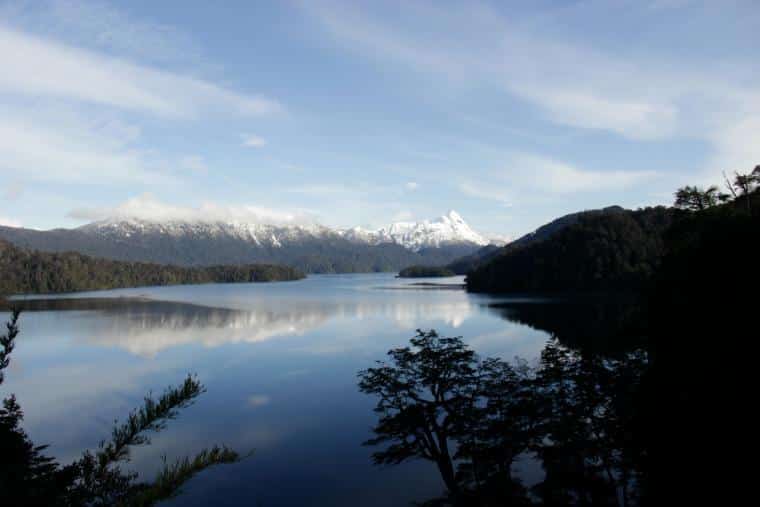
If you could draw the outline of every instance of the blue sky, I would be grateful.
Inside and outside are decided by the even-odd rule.
[[[39,0],[0,3],[0,223],[39,228],[68,227],[116,214],[167,217],[199,216],[285,222],[316,221],[332,226],[380,226],[395,220],[432,218],[455,208],[479,233],[516,237],[563,213],[615,204],[631,207],[669,203],[674,189],[683,184],[720,183],[721,171],[748,170],[760,161],[760,65],[757,58],[760,6],[756,0],[701,2],[687,0],[478,2],[239,1],[214,2]]]

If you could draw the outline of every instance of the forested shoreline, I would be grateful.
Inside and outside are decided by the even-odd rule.
[[[302,279],[305,275],[297,269],[286,266],[263,264],[198,267],[185,267],[150,263],[117,261],[92,257],[75,252],[49,253],[22,249],[0,239],[0,294],[37,293],[55,293],[146,286],[188,284],[285,281]]]

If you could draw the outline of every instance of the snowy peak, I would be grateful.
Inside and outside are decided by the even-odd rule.
[[[418,222],[396,222],[376,230],[369,230],[356,227],[349,229],[335,230],[317,224],[305,225],[271,225],[238,221],[167,220],[157,221],[132,218],[114,218],[88,224],[79,229],[86,232],[118,239],[149,235],[156,235],[176,237],[201,237],[210,238],[231,237],[259,245],[265,245],[279,248],[285,243],[301,240],[339,236],[354,242],[371,244],[394,243],[416,252],[424,248],[434,248],[454,244],[462,244],[487,245],[489,241],[474,231],[469,226],[457,212],[453,210],[435,220]]]
[[[448,244],[457,244],[470,243],[483,246],[489,243],[486,239],[471,229],[461,216],[453,210],[433,221],[411,222],[395,222],[388,226],[375,230],[366,230],[357,227],[340,232],[348,239],[376,244],[381,243],[396,243],[414,251],[418,251],[423,248],[438,247]]]

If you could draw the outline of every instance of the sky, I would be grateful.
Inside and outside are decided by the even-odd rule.
[[[632,208],[671,203],[674,189],[685,184],[721,184],[722,172],[747,171],[760,162],[760,61],[757,56],[760,4],[757,0],[481,1],[204,1],[0,0],[0,224],[37,228],[72,227],[111,216],[132,215],[156,219],[196,217],[289,223],[312,221],[335,227],[380,227],[393,221],[430,219],[454,209],[477,231],[492,237],[516,237],[566,213],[616,204]]]

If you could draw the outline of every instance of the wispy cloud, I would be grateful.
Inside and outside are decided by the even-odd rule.
[[[122,126],[94,125],[84,117],[74,114],[48,116],[31,114],[27,118],[19,111],[0,108],[4,114],[0,116],[0,151],[3,155],[0,159],[0,172],[38,181],[111,184],[127,182],[135,182],[144,184],[173,182],[175,178],[161,170],[157,161],[153,161],[142,152],[130,147]]]
[[[83,208],[71,210],[68,214],[68,218],[90,221],[109,219],[137,219],[151,221],[192,221],[210,223],[219,221],[258,224],[287,225],[306,225],[315,223],[313,217],[306,212],[294,211],[285,211],[259,206],[246,204],[236,205],[223,205],[212,202],[205,202],[198,206],[183,206],[170,204],[160,200],[150,193],[145,193],[129,199],[124,202],[113,207],[99,208]]]
[[[258,148],[264,147],[268,143],[265,139],[257,135],[251,134],[245,134],[241,136],[242,138],[242,145],[247,147]]]
[[[190,155],[182,158],[180,162],[181,167],[193,171],[206,173],[208,171],[208,167],[203,157],[196,155]]]
[[[584,192],[595,192],[613,190],[625,190],[652,180],[658,176],[654,171],[598,171],[582,169],[566,163],[539,156],[521,154],[513,157],[509,163],[510,167],[502,172],[502,178],[516,180],[536,190],[557,194]]]
[[[172,26],[138,18],[115,6],[98,0],[36,0],[32,2],[10,2],[0,6],[0,17],[9,23],[31,33],[42,33],[72,41],[78,45],[94,46],[123,56],[162,63],[193,60],[197,62],[202,56],[202,51],[191,37]]]
[[[458,187],[461,192],[472,197],[497,202],[506,207],[526,201],[525,194],[529,194],[533,198],[548,198],[570,194],[621,191],[644,185],[658,179],[658,174],[653,171],[598,171],[585,169],[549,158],[531,154],[510,154],[502,168],[489,172],[486,178],[476,180],[466,179],[459,182]]]
[[[455,90],[473,86],[501,87],[506,93],[533,105],[549,120],[559,125],[612,132],[627,140],[646,141],[682,138],[705,140],[713,147],[713,155],[705,162],[705,170],[715,170],[758,155],[746,140],[760,137],[760,126],[752,119],[760,117],[760,95],[751,64],[710,70],[661,51],[627,52],[584,41],[584,34],[571,34],[566,25],[569,19],[578,20],[577,27],[594,20],[619,17],[622,10],[636,20],[650,24],[658,22],[662,12],[637,2],[608,4],[597,2],[584,2],[549,10],[546,16],[508,17],[484,3],[457,3],[442,5],[434,3],[406,2],[399,4],[408,19],[425,20],[425,30],[415,30],[415,23],[398,23],[385,13],[342,1],[300,3],[305,13],[349,51],[361,52],[366,57],[408,66],[417,75],[430,75],[438,87],[448,85]],[[720,10],[704,8],[678,12],[678,16],[694,16],[695,23],[706,23],[724,14]],[[732,8],[735,16],[752,11],[752,3],[737,2]],[[685,7],[685,2],[653,2],[651,6]],[[740,137],[732,136],[738,125],[743,125]]]
[[[0,92],[27,97],[49,97],[136,111],[164,117],[196,117],[202,112],[222,111],[227,113],[243,115],[258,115],[274,113],[283,109],[277,101],[265,97],[245,95],[197,78],[160,70],[33,36],[0,25],[0,88]]]

